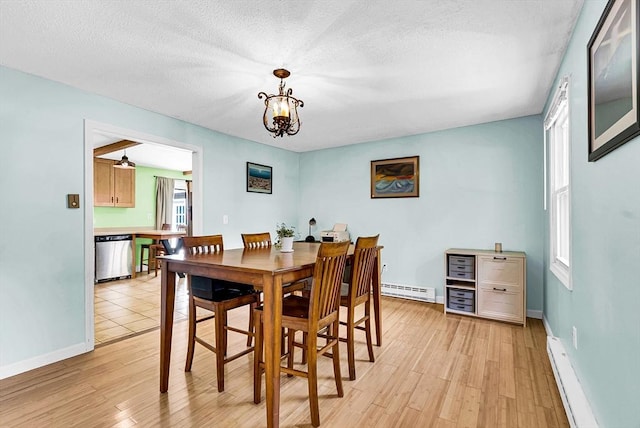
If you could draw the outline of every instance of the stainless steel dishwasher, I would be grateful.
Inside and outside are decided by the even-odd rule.
[[[119,279],[131,277],[132,273],[132,235],[108,235],[106,236],[95,236],[95,282]]]

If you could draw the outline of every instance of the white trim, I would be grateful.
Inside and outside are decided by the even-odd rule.
[[[85,343],[79,343],[66,348],[56,350],[50,353],[38,356],[7,365],[0,366],[0,379],[4,379],[25,372],[53,363],[85,353],[93,350],[93,342],[90,347]]]
[[[527,309],[527,316],[528,318],[543,319],[543,312],[540,310],[535,310]]]
[[[554,336],[550,325],[548,322],[547,318],[543,315],[542,320],[544,325],[547,336]]]
[[[202,158],[202,148],[197,146],[145,133],[91,120],[86,118],[84,122],[85,167],[84,212],[85,226],[84,230],[85,262],[85,343],[87,350],[92,350],[94,346],[94,265],[93,204],[93,137],[96,132],[116,136],[122,139],[129,139],[144,143],[170,146],[192,151],[192,174],[193,196],[192,216],[193,234],[201,234],[203,229],[202,202],[202,179],[203,175]],[[74,355],[68,355],[66,358]]]
[[[560,339],[552,336],[547,336],[547,351],[552,369],[569,423],[572,428],[597,428],[598,424],[593,413],[589,402],[585,395],[580,382],[571,363],[571,361]]]
[[[572,151],[571,136],[571,115],[569,99],[569,89],[570,79],[568,75],[561,79],[544,121],[545,157],[544,161],[545,169],[545,188],[545,198],[544,208],[546,209],[548,199],[549,211],[549,269],[568,290],[572,290],[571,267],[571,257],[572,251],[571,246],[572,238],[571,215],[571,155]],[[554,162],[557,152],[555,144],[553,149],[548,146],[549,164],[547,169],[547,144],[554,144],[555,138],[547,139],[547,135],[550,131],[555,132],[555,127],[558,121],[566,122],[566,158],[566,164],[567,184],[560,189],[547,189],[547,187],[556,185],[554,174],[557,168]],[[567,192],[568,238],[568,265],[559,260],[556,254],[556,247],[558,234],[557,227],[557,193],[565,187]],[[551,176],[547,182],[547,175]]]
[[[557,117],[559,107],[564,103],[568,101],[568,96],[569,76],[564,76],[560,81],[551,103],[544,120],[544,127],[545,131],[549,129],[553,124]]]

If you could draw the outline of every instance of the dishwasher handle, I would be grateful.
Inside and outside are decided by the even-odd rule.
[[[131,235],[123,234],[125,235],[111,235],[95,236],[95,242],[104,242],[133,240],[133,236]]]

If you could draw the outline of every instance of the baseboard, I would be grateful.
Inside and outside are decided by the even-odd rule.
[[[543,319],[543,312],[540,310],[533,310],[527,309],[527,317],[530,318],[539,319]]]
[[[53,363],[82,354],[92,350],[94,346],[89,346],[85,343],[80,343],[75,345],[49,353],[11,364],[0,366],[0,379],[4,379],[13,376]]]
[[[559,338],[549,336],[547,339],[547,350],[550,362],[567,417],[571,428],[598,428],[598,424],[592,412],[590,404],[585,396],[579,380],[576,375],[569,358],[562,343]]]
[[[552,331],[551,327],[548,322],[546,318],[546,317],[543,316],[542,320],[545,328],[546,333],[548,337],[555,337]]]

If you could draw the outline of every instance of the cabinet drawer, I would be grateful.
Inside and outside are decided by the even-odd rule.
[[[472,272],[451,272],[450,270],[449,275],[449,277],[455,278],[470,279],[474,279],[474,273]]]
[[[463,256],[449,255],[448,257],[449,265],[466,266],[473,266],[474,264],[474,257],[472,256]]]
[[[522,287],[524,280],[524,270],[523,266],[524,260],[520,258],[501,256],[483,256],[479,258],[478,274],[480,283],[503,285],[512,285]]]
[[[474,291],[470,290],[458,289],[449,288],[451,289],[448,289],[448,293],[449,298],[455,298],[470,299],[474,299]]]
[[[449,300],[449,304],[450,303],[465,305],[473,305],[474,302],[473,299],[469,298],[468,299],[453,297],[450,296]]]
[[[480,289],[478,296],[478,315],[494,318],[522,322],[523,320],[523,294],[503,291],[498,291],[491,289]]]
[[[451,277],[451,273],[456,272],[466,272],[470,273],[474,271],[473,266],[463,265],[451,265],[450,263],[449,268],[449,274]]]
[[[448,304],[448,308],[453,310],[466,312],[473,313],[475,312],[473,304],[466,304],[466,305],[449,302]]]

